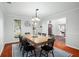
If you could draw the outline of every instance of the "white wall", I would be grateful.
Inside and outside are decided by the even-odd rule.
[[[24,33],[28,32],[32,33],[32,25],[30,26],[26,26],[25,23],[27,20],[28,19],[22,19],[21,23],[21,27],[22,31],[21,29],[23,36],[24,34]],[[29,19],[28,21],[31,23],[31,21]]]
[[[52,24],[56,25],[54,27],[54,29],[57,29],[52,31],[55,31],[52,33],[56,34],[58,29],[56,28],[55,27],[57,26],[54,20],[60,19],[61,18],[66,17],[66,45],[76,49],[79,49],[79,43],[78,45],[79,41],[79,31],[78,33],[79,29],[79,25],[78,27],[79,23],[79,9],[73,9],[73,10],[62,12],[59,13],[55,15],[51,15],[53,16],[47,18],[48,20],[46,21],[45,19],[43,23],[44,26],[43,25],[44,29],[43,27],[43,31],[47,32],[46,31],[47,28],[44,28],[47,27],[47,23],[49,19],[50,21],[51,19],[53,23]]]
[[[3,30],[3,14],[1,10],[0,8],[0,56],[4,47],[4,42],[3,41],[4,37],[3,33],[4,35]]]
[[[44,33],[48,34],[48,21],[46,21],[42,23],[42,33]]]
[[[70,13],[67,17],[67,35],[66,33],[67,37],[66,42],[67,45],[77,49],[79,49],[79,10],[75,10],[74,12]]]
[[[23,35],[26,31],[27,32],[31,31],[31,27],[26,27],[24,24],[25,21],[31,19],[26,17],[28,16],[19,16],[11,14],[5,14],[4,29],[4,42],[6,43],[17,42],[19,40],[15,39],[14,38],[14,19],[21,19],[23,21],[21,22],[22,24],[21,28],[22,26],[22,33]]]

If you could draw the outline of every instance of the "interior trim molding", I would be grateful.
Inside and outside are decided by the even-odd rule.
[[[3,45],[0,52],[0,57],[2,53],[5,45],[4,43]]]
[[[72,46],[68,44],[65,45],[74,49],[79,50],[79,48],[74,46]]]

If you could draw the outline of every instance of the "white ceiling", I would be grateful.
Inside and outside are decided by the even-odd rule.
[[[11,4],[3,3],[5,2],[1,3],[2,8],[3,6],[3,11],[9,13],[19,15],[23,15],[31,17],[35,16],[35,9],[39,8],[37,9],[39,9],[38,15],[39,14],[38,16],[41,18],[45,18],[49,16],[53,15],[58,12],[60,12],[67,11],[72,9],[79,8],[79,3],[77,2],[72,2],[74,3],[70,2],[12,2]]]

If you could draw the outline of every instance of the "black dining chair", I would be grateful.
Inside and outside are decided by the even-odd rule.
[[[25,34],[28,35],[26,34],[30,34],[30,32],[26,32]]]
[[[24,56],[26,52],[26,57],[30,57],[28,56],[29,52],[33,55],[29,55],[32,56],[34,55],[35,57],[36,55],[35,47],[30,44],[30,45],[26,43],[26,41],[23,42],[23,47],[22,56]]]
[[[48,57],[48,53],[51,52],[52,52],[53,58],[54,56],[54,52],[53,54],[54,46],[55,39],[53,38],[49,39],[48,38],[48,43],[46,45],[42,46],[41,47],[40,56],[43,55],[47,57]],[[44,51],[46,52],[43,52]]]
[[[26,45],[30,45],[30,43],[28,43],[28,41],[24,38],[22,37],[24,36],[19,35],[19,40],[20,44],[19,42],[20,50],[21,51],[26,43]]]
[[[40,31],[39,33],[38,31],[38,35],[41,35]]]
[[[23,36],[19,35],[19,45],[21,51],[22,46],[22,42]]]
[[[46,33],[42,33],[43,36],[46,36]]]

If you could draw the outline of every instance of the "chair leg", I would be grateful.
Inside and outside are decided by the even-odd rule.
[[[46,52],[46,57],[48,57],[48,52]]]
[[[20,46],[20,52],[22,50],[22,46]]]
[[[36,51],[34,49],[34,54],[36,57]]]
[[[19,46],[20,48],[20,44],[19,42]]]
[[[40,58],[42,53],[42,48],[40,52]]]
[[[34,53],[32,51],[29,52]]]
[[[21,51],[23,47],[20,43],[20,51]]]
[[[54,58],[54,54],[52,50],[52,54]]]
[[[33,53],[35,52],[31,51],[30,50],[31,54],[35,54]]]
[[[25,52],[23,48],[22,55],[24,57]]]
[[[27,51],[26,57],[28,57],[28,53]]]

